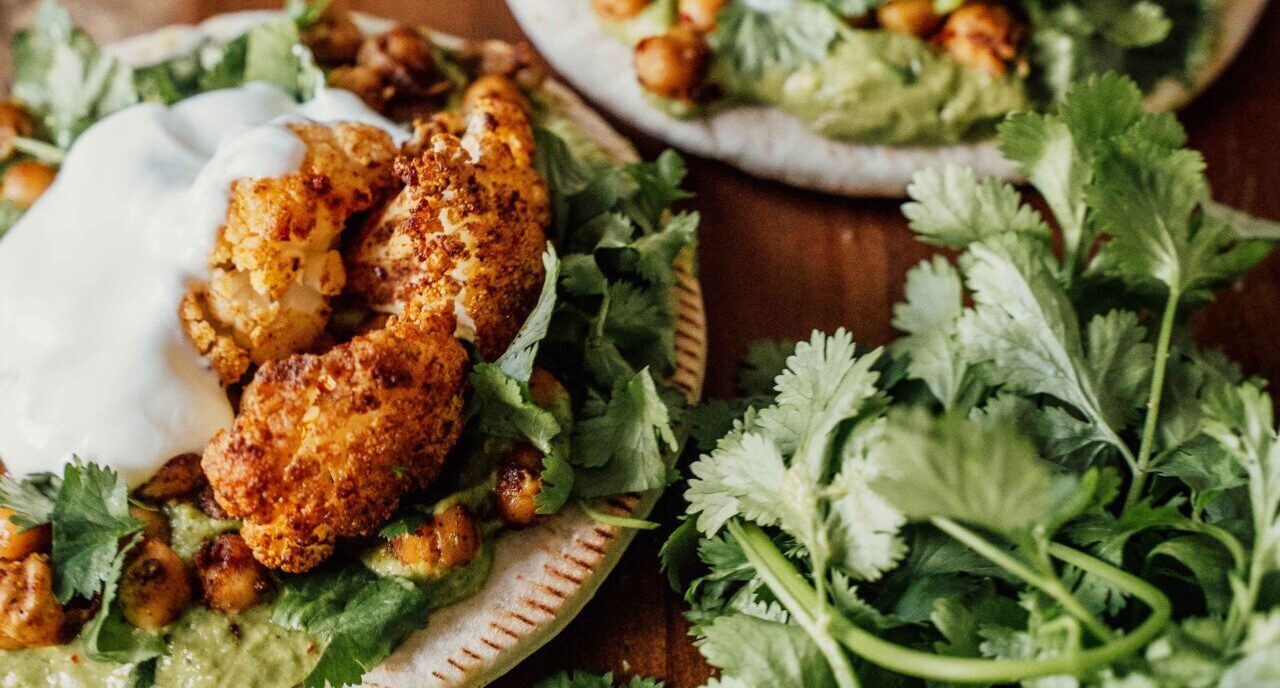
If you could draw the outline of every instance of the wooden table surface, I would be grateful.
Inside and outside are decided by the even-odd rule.
[[[813,329],[848,328],[859,341],[878,346],[891,340],[890,309],[902,297],[903,274],[931,251],[913,239],[898,211],[898,201],[844,199],[802,191],[755,179],[715,162],[690,158],[688,186],[698,195],[691,205],[701,212],[700,257],[710,331],[709,396],[729,395],[735,363],[750,342],[761,338],[804,337]],[[680,602],[658,571],[656,557],[662,536],[642,532],[617,568],[582,614],[558,637],[496,685],[525,686],[555,671],[580,667],[664,678],[670,688],[691,688],[704,682],[708,671],[687,636]],[[1280,63],[1280,6],[1273,2],[1250,43],[1222,79],[1181,115],[1194,146],[1205,154],[1216,199],[1268,218],[1280,220],[1280,97],[1274,89]],[[1250,372],[1280,383],[1280,253],[1270,259],[1200,316],[1197,327],[1202,342],[1224,349]],[[277,0],[66,0],[77,17],[102,41],[172,22],[188,22],[221,12],[258,7],[279,7]],[[493,37],[519,41],[523,36],[501,0],[348,0],[346,6],[474,38]],[[20,22],[31,0],[0,0],[0,34]],[[633,137],[648,157],[662,151],[661,143],[644,137]],[[678,495],[668,494],[657,515],[671,516],[678,510]]]

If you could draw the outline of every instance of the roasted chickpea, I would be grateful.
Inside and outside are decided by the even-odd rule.
[[[568,401],[568,392],[553,374],[542,368],[534,368],[529,380],[529,386],[531,397],[534,403],[541,408],[550,410],[557,405]]]
[[[0,102],[0,160],[5,160],[13,154],[14,139],[20,136],[24,137],[32,135],[34,128],[34,122],[29,114],[19,103],[11,102]]]
[[[217,502],[216,497],[211,487],[207,486],[199,491],[195,498],[195,505],[203,514],[211,518],[222,520],[229,519],[230,517],[226,510]]]
[[[64,611],[52,592],[53,573],[47,555],[33,552],[21,560],[0,563],[0,650],[16,650],[57,645],[64,619]]]
[[[434,72],[434,60],[431,47],[425,38],[409,27],[398,27],[383,34],[366,38],[360,47],[356,65],[372,69],[384,83],[409,92],[421,91],[429,86]]]
[[[171,527],[163,512],[157,509],[152,509],[130,504],[129,512],[132,517],[143,523],[143,535],[149,539],[153,539],[168,545],[171,535]]]
[[[651,4],[652,0],[591,0],[592,9],[600,17],[608,21],[622,21],[634,17]]]
[[[385,104],[385,87],[379,75],[372,68],[356,66],[352,67],[344,66],[333,69],[328,76],[328,82],[331,86],[349,91],[355,94],[368,105],[376,110],[380,110]]]
[[[520,90],[515,83],[506,77],[497,75],[487,75],[480,77],[470,84],[463,95],[463,108],[468,111],[472,109],[476,101],[482,98],[491,97],[518,104],[524,109],[528,110],[528,104]]]
[[[515,527],[525,527],[535,524],[539,519],[535,499],[542,489],[541,470],[543,455],[538,449],[526,443],[518,443],[511,449],[498,469],[494,493],[497,510],[504,522]]]
[[[933,11],[933,0],[890,0],[876,9],[876,18],[881,27],[888,31],[922,37],[932,34],[942,22],[942,18]]]
[[[47,524],[24,530],[10,520],[14,512],[8,508],[0,507],[0,560],[20,560],[26,558],[31,553],[47,549],[50,543],[51,529]]]
[[[391,553],[400,563],[413,569],[416,574],[427,577],[437,576],[471,562],[479,552],[481,542],[479,533],[470,515],[464,506],[455,503],[410,534],[397,537],[387,543]]]
[[[709,49],[700,35],[686,27],[678,26],[659,36],[652,36],[642,39],[635,47],[635,66],[638,78],[643,87],[651,92],[663,97],[676,99],[691,100],[693,92],[703,82],[709,59]]]
[[[310,50],[318,63],[325,66],[335,66],[353,63],[365,37],[348,12],[324,12],[319,20],[307,28],[301,35],[301,40]]]
[[[136,490],[136,494],[145,500],[158,503],[170,500],[191,497],[205,487],[207,482],[201,466],[201,455],[192,453],[187,453],[176,456],[165,463],[149,480]]]
[[[973,2],[965,4],[949,15],[942,29],[934,39],[943,49],[961,63],[995,76],[1007,74],[1009,63],[1016,58],[1025,31],[1023,26],[1008,8],[1002,5],[985,2]]]
[[[716,27],[716,20],[719,13],[727,4],[727,0],[679,0],[677,6],[680,23],[704,33],[713,31]]]
[[[131,624],[139,628],[151,630],[162,628],[176,621],[192,600],[192,587],[188,570],[180,557],[165,544],[155,539],[144,537],[130,555],[123,571],[118,594],[122,613]]]
[[[27,160],[13,164],[6,169],[3,177],[0,181],[0,199],[7,200],[25,209],[34,204],[53,182],[56,172],[52,167],[39,162]]]
[[[232,614],[254,606],[271,590],[271,582],[267,571],[253,556],[252,551],[239,534],[227,533],[203,544],[195,556],[195,564],[203,590],[203,602],[206,606],[224,613]]]

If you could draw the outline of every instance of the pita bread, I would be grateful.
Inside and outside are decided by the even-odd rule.
[[[369,688],[456,688],[483,686],[501,676],[563,629],[591,598],[625,551],[636,531],[598,523],[575,505],[543,523],[525,530],[504,533],[496,542],[493,569],[483,588],[472,598],[433,612],[426,628],[410,636],[387,660],[364,678]],[[706,332],[701,287],[694,274],[692,253],[680,256],[675,289],[678,313],[675,341],[677,370],[669,383],[693,401],[701,397],[706,364]],[[279,16],[273,12],[246,12],[217,16],[198,26],[174,26],[109,46],[110,52],[131,64],[143,66],[192,49],[206,39],[229,40],[243,33],[250,25]],[[567,88],[549,79],[543,86],[545,97],[620,164],[639,160],[633,146]],[[604,499],[594,507],[607,513],[636,518],[646,518],[660,495],[655,492]],[[357,21],[367,33],[380,32],[395,24],[391,21],[360,15]],[[461,43],[456,37],[437,35],[436,40],[444,45]]]
[[[979,175],[1017,179],[1014,168],[991,143],[914,147],[855,144],[834,141],[810,131],[801,121],[774,107],[744,107],[729,109],[705,118],[681,121],[648,104],[634,75],[631,48],[603,31],[586,0],[507,0],[520,25],[548,62],[580,92],[627,124],[693,154],[721,160],[754,175],[805,188],[851,196],[902,197],[914,173],[921,168],[952,163],[973,168]],[[1219,44],[1190,87],[1171,80],[1160,83],[1148,97],[1148,108],[1168,112],[1186,104],[1217,78],[1242,47],[1261,14],[1267,0],[1222,0],[1223,14]]]

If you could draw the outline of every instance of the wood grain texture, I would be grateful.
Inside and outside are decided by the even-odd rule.
[[[848,328],[859,341],[877,345],[891,340],[890,308],[901,297],[903,273],[932,251],[913,240],[894,202],[849,200],[796,190],[753,179],[718,163],[690,159],[690,187],[699,194],[693,205],[702,213],[701,267],[710,331],[709,395],[729,394],[735,364],[750,341],[767,337],[804,337],[813,329]],[[678,597],[670,592],[655,563],[660,536],[642,532],[601,592],[565,632],[496,685],[506,688],[525,686],[557,670],[582,667],[664,677],[671,688],[698,687],[708,674],[687,637]],[[1194,146],[1205,153],[1216,198],[1267,218],[1280,219],[1280,98],[1274,86],[1280,63],[1280,4],[1272,3],[1252,40],[1223,78],[1182,115]],[[1198,317],[1197,329],[1202,341],[1225,350],[1251,373],[1280,384],[1280,255],[1274,256]],[[520,33],[501,0],[350,0],[345,6],[408,21],[418,21],[464,36],[519,40]],[[123,24],[141,29],[173,19],[193,19],[231,10],[279,6],[277,0],[171,0],[166,3],[76,0],[68,4],[134,12]],[[678,495],[668,494],[654,516],[669,517],[678,510]],[[657,142],[637,136],[640,149],[651,157],[663,148]],[[0,30],[6,17],[23,1],[0,0]]]

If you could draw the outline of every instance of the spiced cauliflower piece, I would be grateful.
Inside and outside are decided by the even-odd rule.
[[[291,572],[306,571],[323,561],[333,550],[337,538],[370,535],[391,516],[405,492],[426,486],[440,471],[461,430],[467,353],[454,336],[452,314],[416,313],[392,318],[384,328],[363,334],[320,355],[300,354],[264,364],[246,387],[234,426],[216,435],[204,453],[203,466],[218,501],[230,517],[243,519],[242,537],[263,565]]]
[[[545,274],[541,259],[546,243],[545,229],[551,220],[547,187],[532,165],[535,150],[532,129],[514,87],[506,98],[499,89],[472,99],[461,136],[454,128],[458,122],[440,119],[423,124],[394,167],[405,188],[360,230],[345,252],[349,289],[378,311],[396,313],[415,299],[429,309],[450,310],[457,316],[459,337],[473,341],[486,359],[493,360],[505,350],[535,304]]]
[[[390,167],[397,150],[388,134],[374,126],[345,122],[331,126],[297,121],[286,126],[306,145],[305,157],[297,171],[280,177],[240,180],[233,183],[226,224],[219,231],[210,260],[210,282],[188,292],[180,307],[180,317],[188,335],[227,385],[240,379],[252,363],[259,364],[309,349],[323,331],[330,315],[329,298],[341,292],[347,277],[335,243],[349,218],[382,202],[396,184]]]
[[[33,553],[20,560],[0,562],[0,650],[16,650],[57,645],[64,618],[64,611],[52,592],[53,575],[48,556],[40,553]]]

